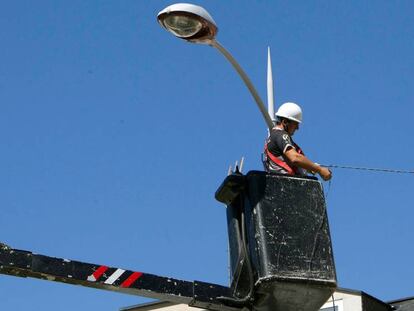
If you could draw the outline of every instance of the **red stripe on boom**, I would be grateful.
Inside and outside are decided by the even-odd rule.
[[[98,278],[102,276],[108,268],[107,266],[101,266],[92,274],[96,281],[97,279],[98,281]]]
[[[135,272],[131,274],[131,276],[126,279],[120,286],[121,287],[126,288],[130,286],[138,279],[142,276],[142,273],[140,272]]]

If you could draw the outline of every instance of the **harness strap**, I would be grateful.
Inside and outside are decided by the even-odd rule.
[[[291,167],[284,161],[274,155],[269,151],[267,147],[267,143],[265,144],[265,148],[266,156],[271,159],[270,160],[281,167],[287,171],[289,175],[295,175],[295,170]]]

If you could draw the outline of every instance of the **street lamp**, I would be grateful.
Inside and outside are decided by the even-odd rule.
[[[177,3],[169,6],[159,12],[157,17],[160,24],[167,30],[179,38],[191,42],[205,44],[209,45],[218,49],[233,66],[240,76],[249,90],[255,100],[258,107],[269,129],[273,128],[273,122],[266,109],[261,99],[252,83],[244,71],[234,58],[215,38],[218,31],[218,27],[208,12],[202,7],[186,3]]]

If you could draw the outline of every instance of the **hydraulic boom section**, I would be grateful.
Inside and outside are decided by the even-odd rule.
[[[192,282],[158,276],[151,274],[100,265],[81,262],[35,254],[27,251],[18,250],[3,246],[0,250],[0,273],[21,277],[29,277],[83,286],[158,299],[168,301],[187,304],[191,306],[212,310],[237,311],[238,309],[223,304],[217,297],[230,295],[230,289],[223,286],[197,281]]]
[[[317,311],[334,291],[336,287],[336,276],[324,196],[320,182],[313,178],[301,178],[253,171],[243,175],[237,171],[228,176],[216,192],[216,199],[226,204],[230,254],[231,287],[197,281],[186,281],[130,270],[40,255],[27,251],[14,249],[0,243],[0,273],[21,277],[29,277],[72,284],[186,304],[190,306],[211,310],[232,311],[250,310],[255,311]]]

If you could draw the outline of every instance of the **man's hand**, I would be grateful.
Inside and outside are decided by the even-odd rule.
[[[324,167],[320,167],[319,171],[318,172],[318,173],[321,177],[323,180],[327,181],[331,179],[332,177],[332,173],[328,168]]]
[[[319,164],[314,163],[307,158],[302,154],[300,154],[293,148],[286,150],[284,154],[291,163],[296,166],[300,167],[309,171],[310,172],[314,172],[319,174],[323,180],[327,181],[331,179],[332,177],[332,173],[328,168],[320,166]]]

